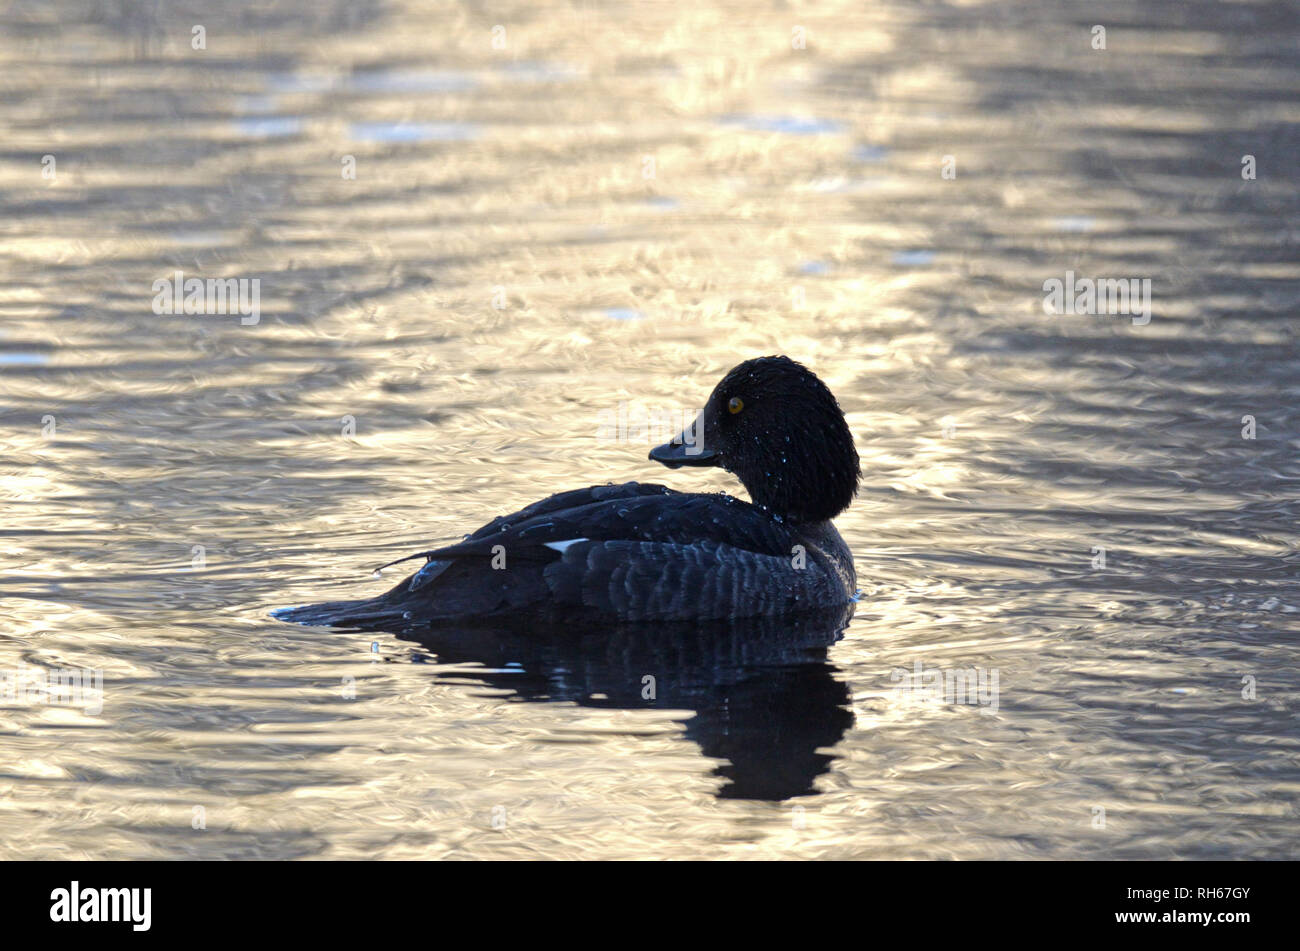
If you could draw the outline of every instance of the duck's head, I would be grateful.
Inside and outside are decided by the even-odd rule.
[[[683,466],[718,466],[738,476],[755,504],[777,515],[801,521],[827,521],[848,507],[856,491],[860,474],[859,459],[845,417],[829,388],[808,369],[783,355],[749,360],[735,367],[717,384],[699,418],[686,431],[650,452],[649,458],[672,468]]]

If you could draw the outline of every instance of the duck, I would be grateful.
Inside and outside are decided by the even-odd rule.
[[[383,567],[423,558],[423,565],[385,593],[366,600],[325,602],[273,611],[274,618],[300,624],[360,628],[513,619],[526,623],[601,620],[636,623],[729,621],[843,610],[858,599],[853,555],[831,520],[850,507],[860,480],[860,462],[847,421],[831,390],[808,368],[787,356],[765,356],[740,362],[718,382],[695,421],[671,440],[650,450],[648,459],[671,469],[717,467],[734,475],[749,494],[748,502],[729,494],[684,492],[654,483],[603,484],[560,492],[492,521],[457,542],[403,557]]]

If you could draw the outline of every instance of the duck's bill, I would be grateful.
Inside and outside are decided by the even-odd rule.
[[[666,443],[652,449],[649,454],[649,459],[660,463],[670,468],[677,468],[685,466],[718,466],[717,453],[700,445],[698,441],[687,442],[682,434]]]

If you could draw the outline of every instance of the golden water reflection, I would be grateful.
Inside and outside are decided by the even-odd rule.
[[[327,2],[299,12],[250,4],[14,6],[0,31],[0,445],[4,449],[0,670],[102,669],[104,710],[0,700],[0,853],[6,857],[387,858],[489,857],[1283,858],[1297,846],[1296,469],[1296,27],[1286,11],[1264,6],[1103,3],[1082,16],[1070,3],[621,5],[585,2],[498,7]],[[864,491],[838,524],[856,554],[864,599],[835,643],[729,641],[741,655],[706,659],[674,640],[549,649],[526,643],[443,644],[292,628],[264,617],[271,607],[376,591],[370,569],[562,488],[635,479],[738,493],[726,473],[649,469],[645,443],[596,440],[600,416],[626,402],[679,411],[699,406],[722,372],[746,357],[780,351],[812,366],[841,398],[863,458]],[[1153,321],[1045,315],[1042,282],[1066,273],[1153,279]],[[154,315],[152,283],[175,273],[261,280],[261,319]],[[998,707],[925,701],[890,674],[925,667],[998,671]],[[637,690],[647,664],[672,672],[662,703],[644,705]],[[1105,53],[1089,46],[1092,21],[1112,24]],[[190,49],[192,23],[206,23],[207,50]],[[1245,153],[1258,158],[1258,178],[1240,177]]]

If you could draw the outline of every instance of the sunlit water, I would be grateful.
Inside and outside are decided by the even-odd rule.
[[[1300,354],[1297,349],[1297,13],[1284,5],[1243,3],[816,4],[474,5],[13,3],[0,17],[0,443],[3,471],[1,668],[12,680],[72,667],[102,671],[103,705],[39,695],[0,700],[0,855],[7,857],[395,858],[606,857],[1120,858],[1293,857],[1298,841]],[[794,629],[713,643],[666,631],[639,640],[588,630],[567,646],[464,639],[439,645],[275,623],[272,607],[378,593],[372,569],[562,488],[639,478],[686,489],[742,491],[724,472],[658,469],[644,459],[654,434],[598,439],[602,420],[693,411],[725,370],[746,357],[781,351],[826,378],[847,412],[864,462],[864,490],[838,524],[855,553],[864,597],[841,640],[805,650]],[[154,314],[154,283],[176,273],[261,280],[258,318]],[[1044,281],[1091,276],[1152,280],[1151,319],[1044,313]],[[997,674],[997,693],[957,704],[905,689],[917,668]]]

